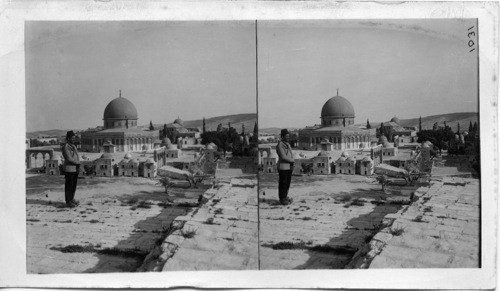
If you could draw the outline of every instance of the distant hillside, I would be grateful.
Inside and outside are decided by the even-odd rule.
[[[253,132],[254,126],[257,120],[257,114],[253,113],[249,113],[245,114],[239,114],[222,116],[207,118],[205,120],[206,131],[216,131],[218,124],[222,124],[224,128],[227,127],[228,123],[239,132],[241,131],[243,123],[245,127],[245,132]],[[190,128],[199,128],[201,132],[203,125],[203,119],[197,120],[184,120],[184,126]],[[172,123],[174,120],[159,124],[154,124],[156,129],[162,129],[165,123]]]
[[[461,130],[468,130],[470,122],[473,124],[478,121],[479,115],[478,113],[471,112],[467,112],[463,113],[453,113],[447,114],[422,117],[422,129],[432,129],[433,125],[437,122],[441,127],[446,120],[447,125],[451,127],[453,131],[457,131],[457,124],[461,124],[460,125]],[[418,128],[419,124],[419,118],[412,119],[401,119],[401,126],[414,126]]]
[[[50,130],[40,131],[33,132],[30,132],[26,134],[26,138],[34,139],[38,138],[47,137],[54,137],[65,136],[68,130],[54,129]]]
[[[273,127],[271,128],[259,129],[259,134],[275,135],[279,135],[281,132],[282,128]],[[286,128],[290,131],[292,131],[297,130],[294,128]]]
[[[467,131],[469,127],[470,122],[474,123],[478,122],[479,114],[474,112],[466,112],[462,113],[453,113],[423,117],[422,118],[422,129],[431,129],[436,121],[440,126],[443,126],[445,120],[447,125],[451,127],[453,131],[457,131],[457,125],[459,122],[461,130]],[[400,119],[401,125],[405,127],[411,127],[413,126],[418,128],[419,124],[419,118],[414,118],[412,119]],[[260,133],[273,134],[279,134],[280,130],[281,129],[274,127],[270,128],[260,129]],[[369,120],[372,127],[379,127],[382,121],[373,121]],[[355,125],[362,126],[366,126],[366,120],[364,123],[359,123]],[[385,122],[390,120],[386,120]]]

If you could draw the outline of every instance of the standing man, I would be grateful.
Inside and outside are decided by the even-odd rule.
[[[286,205],[290,204],[293,200],[287,197],[291,181],[292,172],[293,172],[294,161],[291,146],[289,143],[290,135],[287,129],[281,129],[281,139],[276,146],[276,150],[279,158],[278,162],[279,184],[279,197],[281,205]]]
[[[66,135],[66,142],[62,149],[62,153],[64,158],[65,186],[65,197],[66,205],[71,208],[75,207],[80,203],[76,200],[74,200],[75,193],[78,179],[78,175],[80,166],[80,162],[77,150],[75,143],[76,137],[73,131],[68,131]]]

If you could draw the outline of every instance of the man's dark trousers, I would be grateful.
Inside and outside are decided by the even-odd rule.
[[[278,170],[279,176],[279,196],[280,202],[284,202],[286,200],[288,193],[291,181],[292,171],[294,170]]]
[[[65,172],[65,199],[66,203],[73,201],[75,194],[77,185],[78,177],[78,172]]]

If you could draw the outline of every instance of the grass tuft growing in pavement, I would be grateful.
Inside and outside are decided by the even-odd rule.
[[[132,205],[138,202],[139,201],[138,198],[134,197],[126,201],[127,204]]]
[[[183,237],[188,239],[194,237],[196,233],[196,230],[182,230],[181,233]]]
[[[137,206],[137,208],[139,208],[150,209],[152,204],[151,202],[145,201],[140,201]]]
[[[335,199],[338,201],[341,202],[348,202],[353,198],[348,194],[343,194],[343,195]]]
[[[394,236],[399,236],[403,234],[405,230],[403,227],[391,227],[390,229],[390,233]]]
[[[358,198],[356,198],[352,200],[350,204],[354,206],[364,206],[365,200]]]
[[[413,219],[412,220],[412,221],[417,222],[424,222],[423,217],[422,215],[419,215]]]

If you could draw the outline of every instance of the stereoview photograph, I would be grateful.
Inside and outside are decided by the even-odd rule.
[[[464,268],[480,268],[480,185],[479,96],[477,30],[477,19],[415,19],[408,20],[258,21],[259,138],[259,171],[260,269]]]
[[[127,22],[29,21],[25,23],[26,63],[26,185],[27,274],[130,272],[197,270],[241,270],[258,268],[257,213],[257,171],[256,54],[254,21],[208,22]]]

